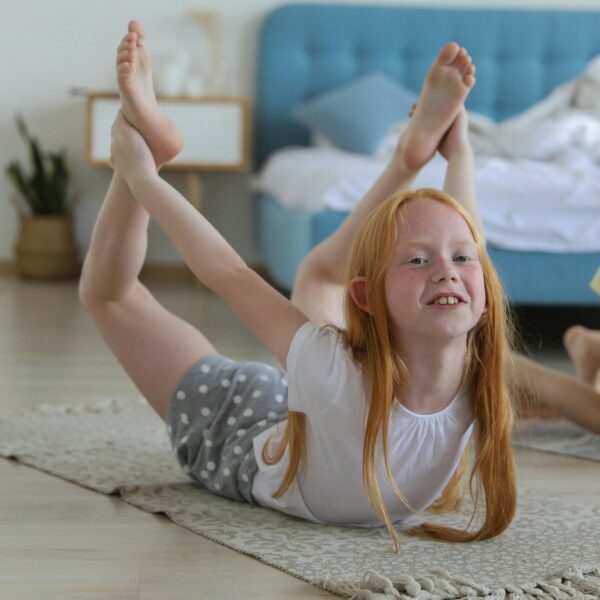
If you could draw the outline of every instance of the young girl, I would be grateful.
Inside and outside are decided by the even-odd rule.
[[[147,400],[164,420],[183,471],[205,488],[228,497],[273,508],[316,522],[378,527],[385,522],[398,550],[398,538],[393,525],[435,539],[461,541],[490,538],[504,531],[515,513],[516,489],[510,439],[513,414],[504,375],[510,348],[501,286],[485,251],[475,200],[471,151],[467,141],[463,102],[474,83],[475,70],[466,51],[453,43],[444,47],[429,72],[416,110],[391,162],[368,194],[330,238],[314,249],[300,267],[291,303],[251,270],[211,225],[157,174],[156,168],[179,152],[182,140],[171,122],[160,111],[153,93],[150,60],[139,24],[133,21],[118,50],[117,72],[123,107],[113,127],[112,162],[115,174],[93,232],[80,283],[80,296],[106,341]],[[236,362],[221,355],[200,332],[163,309],[138,279],[146,251],[146,231],[150,215],[158,222],[199,279],[210,289],[219,294],[274,354],[283,368],[252,362]],[[486,503],[479,529],[461,530],[419,521],[424,509],[458,509],[464,490],[461,483],[468,466],[466,447],[473,433],[475,454],[469,481],[475,504]],[[444,192],[433,190],[408,191],[407,186],[438,149],[449,160]],[[518,378],[532,375],[528,365],[515,363]],[[343,265],[350,254],[347,281],[341,286]],[[562,409],[565,400],[552,392],[547,396]]]

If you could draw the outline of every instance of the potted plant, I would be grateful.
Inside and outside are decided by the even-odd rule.
[[[17,127],[20,134],[28,145],[30,162],[30,173],[26,173],[17,161],[11,162],[4,171],[18,193],[13,202],[20,215],[20,229],[16,246],[16,265],[18,274],[29,278],[57,278],[77,276],[79,269],[79,265],[73,231],[73,224],[68,194],[70,175],[66,165],[66,152],[47,153],[43,152],[37,140],[30,135],[22,117],[17,117]]]

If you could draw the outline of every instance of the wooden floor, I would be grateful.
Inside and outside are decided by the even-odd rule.
[[[93,599],[194,600],[209,598],[282,600],[332,596],[286,574],[172,524],[166,517],[152,515],[130,506],[115,497],[103,496],[9,460],[0,459],[0,600],[89,600]],[[139,395],[94,328],[92,322],[78,304],[76,282],[36,283],[3,277],[0,282],[0,410],[32,406],[42,403],[66,403],[111,396]],[[219,351],[235,358],[274,361],[270,355],[217,298],[190,282],[153,283],[148,287],[167,308],[202,329]],[[600,503],[600,464],[527,451],[517,451],[518,479],[546,494],[556,494],[586,502]],[[569,371],[564,354],[555,350],[542,357],[544,361]]]

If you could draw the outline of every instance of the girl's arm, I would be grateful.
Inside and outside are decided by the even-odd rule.
[[[196,276],[209,288],[223,298],[240,318],[271,351],[285,369],[290,343],[298,328],[308,320],[301,311],[251,269],[210,223],[187,202],[185,198],[159,176],[150,151],[140,134],[128,124],[120,115],[113,127],[113,136],[111,150],[111,163],[126,181],[132,193],[164,231]]]
[[[292,338],[300,326],[308,319],[299,309],[252,270],[209,222],[199,213],[173,188],[157,175],[134,180],[130,184],[131,191],[167,235],[198,279],[214,292],[221,296],[238,316],[273,353],[284,368],[286,368],[287,355]]]
[[[484,230],[478,207],[475,180],[474,155],[468,137],[468,118],[466,112],[463,108],[445,136],[438,149],[448,162],[444,183],[444,190],[462,205],[474,220],[483,238]]]

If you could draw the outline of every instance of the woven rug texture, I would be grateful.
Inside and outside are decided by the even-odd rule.
[[[564,419],[549,420],[539,419],[532,419],[520,423],[515,429],[513,440],[514,445],[546,452],[584,458],[589,460],[600,461],[600,435],[592,433]]]
[[[0,454],[104,494],[119,493],[126,502],[153,513],[164,513],[175,523],[219,543],[246,554],[340,596],[359,600],[393,598],[426,600],[470,598],[505,598],[600,599],[600,504],[592,506],[540,495],[529,489],[520,487],[517,514],[509,529],[496,539],[467,544],[453,544],[423,541],[400,534],[401,554],[394,554],[386,528],[370,529],[313,524],[272,510],[219,497],[191,483],[176,464],[163,423],[142,398],[129,399],[106,399],[90,404],[56,406],[47,404],[30,410],[0,414]],[[459,514],[431,517],[437,521],[464,528],[470,519],[469,506]]]

